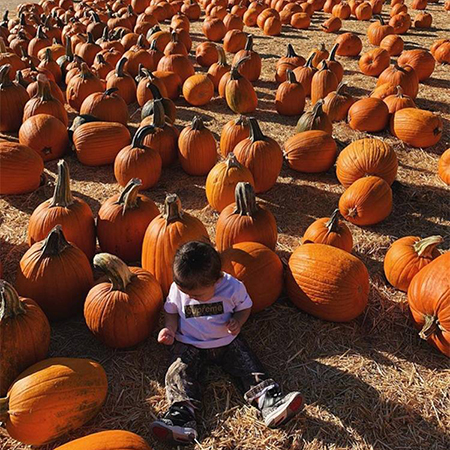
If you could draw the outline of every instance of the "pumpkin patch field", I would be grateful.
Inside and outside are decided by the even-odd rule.
[[[305,410],[280,429],[267,429],[254,408],[248,407],[230,379],[215,367],[206,371],[196,450],[445,450],[450,448],[450,8],[449,0],[253,0],[42,0],[38,3],[2,0],[0,28],[0,449],[167,449],[151,437],[149,424],[167,410],[163,381],[169,358],[168,349],[155,341],[162,322],[162,306],[172,281],[171,263],[178,246],[190,240],[211,241],[221,254],[223,270],[242,280],[253,300],[252,315],[241,331],[265,366],[286,391],[299,390],[305,398]]]

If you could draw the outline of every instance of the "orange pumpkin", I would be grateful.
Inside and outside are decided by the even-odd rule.
[[[221,255],[222,265],[222,270],[241,281],[244,285],[253,303],[251,312],[256,313],[272,305],[279,297],[283,288],[283,266],[279,257],[271,250],[262,244],[254,242],[242,242],[234,245],[230,248],[226,249]]]
[[[106,90],[102,93],[98,92],[89,95],[83,102],[80,109],[80,114],[82,115],[86,114],[96,116],[100,121],[111,122],[117,122],[126,126],[129,120],[129,116],[127,104],[121,96],[117,94],[119,88],[115,87]]]
[[[217,62],[219,58],[219,53],[217,47],[214,43],[210,42],[203,42],[196,47],[196,60],[199,65],[203,67],[209,67],[213,64]]]
[[[398,166],[398,160],[395,151],[385,142],[379,139],[371,138],[365,138],[354,141],[342,150],[337,160],[336,169],[336,175],[342,185],[347,188],[351,186],[355,181],[366,176],[377,176],[384,179],[390,186],[396,178]]]
[[[29,298],[20,298],[13,286],[3,280],[0,280],[0,358],[2,362],[2,369],[0,373],[0,397],[5,396],[9,387],[21,372],[36,362],[46,358],[50,342],[50,326],[47,318],[35,301]]]
[[[367,36],[370,43],[375,46],[380,46],[381,43],[386,36],[393,35],[394,31],[393,27],[388,24],[385,24],[383,18],[380,16],[377,17],[378,20],[374,22],[368,27],[367,32]]]
[[[447,149],[441,156],[439,159],[438,168],[438,174],[441,180],[448,185],[450,185],[450,149]]]
[[[67,102],[71,107],[77,111],[79,111],[84,100],[91,94],[95,92],[104,92],[104,83],[99,79],[90,71],[85,63],[82,63],[80,73],[72,78],[70,80],[67,85],[66,94]]]
[[[152,220],[147,229],[144,237],[142,251],[142,268],[153,274],[161,286],[164,297],[168,294],[173,278],[172,265],[175,254],[178,248],[185,243],[194,240],[198,240],[209,242],[209,238],[207,230],[200,220],[182,210],[180,201],[176,195],[168,195],[165,200],[164,213]]]
[[[314,104],[319,100],[323,99],[331,92],[336,90],[339,82],[334,72],[329,69],[327,61],[323,59],[321,67],[313,76],[311,84],[311,103]]]
[[[196,74],[186,79],[183,85],[183,95],[185,99],[190,105],[197,106],[201,106],[205,105],[209,103],[214,94],[214,85],[209,76],[204,74]]]
[[[394,287],[404,292],[407,292],[409,285],[416,274],[441,254],[436,247],[443,242],[442,236],[432,236],[424,239],[414,236],[407,236],[395,241],[386,253],[384,261],[384,273],[389,283]]]
[[[105,400],[108,388],[106,373],[100,364],[91,360],[79,358],[48,358],[33,365],[20,374],[8,391],[8,396],[0,401],[0,413],[10,436],[21,443],[39,446],[55,440],[61,436],[79,428],[95,416],[99,411]]]
[[[218,46],[217,49],[219,57],[218,61],[210,66],[207,73],[213,83],[215,91],[217,90],[222,76],[231,70],[231,66],[228,65],[225,53],[222,47]]]
[[[407,65],[401,67],[396,64],[393,66],[389,67],[382,72],[379,77],[377,83],[377,87],[385,83],[388,83],[393,86],[401,86],[405,94],[415,99],[417,95],[419,87],[419,81],[417,75],[415,71],[411,66]]]
[[[435,66],[435,60],[431,53],[425,50],[421,49],[414,49],[403,52],[397,60],[397,64],[401,67],[408,65],[414,69],[418,78],[419,82],[428,79],[432,74],[434,70]]]
[[[244,49],[237,52],[233,59],[233,65],[239,65],[238,70],[240,74],[246,78],[251,82],[257,81],[260,77],[262,64],[260,55],[255,51],[253,49],[253,37],[250,33],[247,37],[247,40]]]
[[[356,100],[352,96],[346,92],[346,84],[341,82],[337,87],[336,91],[330,93],[324,98],[322,107],[323,111],[328,117],[331,122],[340,121],[345,120],[348,114],[348,111],[353,104]]]
[[[420,330],[419,336],[423,339],[440,350],[445,355],[450,357],[450,325],[449,316],[450,300],[449,296],[450,292],[450,279],[448,275],[450,268],[450,252],[447,252],[437,258],[420,271],[413,279],[408,290],[408,302],[413,322],[416,328]]]
[[[345,223],[339,219],[339,209],[336,209],[330,217],[321,218],[314,221],[306,230],[301,240],[302,244],[313,243],[329,245],[346,251],[351,253],[353,245],[353,240],[351,232]]]
[[[277,111],[280,115],[293,116],[300,114],[303,112],[305,104],[305,92],[302,84],[298,82],[292,70],[287,69],[286,74],[286,80],[279,85],[276,92],[275,101],[275,106]]]
[[[286,286],[288,295],[292,302],[300,309],[314,316],[325,320],[337,322],[349,322],[361,314],[367,305],[369,290],[369,276],[365,265],[357,258],[344,250],[328,245],[312,243],[299,246],[290,257],[286,277]]]
[[[359,60],[359,67],[362,73],[369,76],[379,76],[385,69],[389,67],[390,63],[390,56],[387,50],[378,47],[367,52],[362,55]]]
[[[364,98],[355,102],[350,108],[348,112],[348,122],[350,127],[355,130],[374,132],[380,131],[386,128],[389,120],[389,111],[387,105],[380,99],[373,97]]]
[[[358,56],[362,49],[362,42],[360,38],[356,34],[349,32],[339,35],[335,42],[338,46],[336,54],[340,56]]]
[[[304,65],[306,61],[301,55],[297,55],[292,45],[288,43],[286,56],[279,59],[276,64],[276,71],[275,80],[280,83],[286,81],[286,73],[288,69],[293,71],[295,69]]]
[[[380,42],[380,47],[386,50],[387,50],[391,57],[392,56],[397,56],[401,54],[403,50],[404,46],[404,43],[402,39],[399,35],[395,34],[390,34],[382,39],[381,44]]]
[[[233,119],[226,123],[222,129],[220,141],[220,151],[223,157],[226,157],[229,153],[234,151],[234,149],[239,142],[249,137],[250,131],[250,126],[248,121],[246,117],[241,115],[237,119]]]
[[[392,207],[392,191],[388,183],[381,178],[374,176],[369,176],[357,179],[342,195],[339,201],[339,209],[342,216],[348,221],[358,225],[373,225],[382,221],[391,213]]]
[[[235,195],[235,202],[229,205],[223,209],[219,217],[216,227],[216,244],[219,251],[222,251],[240,242],[258,242],[274,250],[277,242],[277,227],[275,219],[273,215],[265,206],[261,205],[256,202],[254,190],[252,186],[249,182],[240,182],[236,184]]]
[[[113,88],[117,88],[117,94],[122,97],[126,104],[128,105],[136,101],[136,83],[132,76],[125,71],[125,64],[129,61],[124,55],[117,63],[114,71],[112,71],[107,75],[106,82],[106,88],[109,89]]]

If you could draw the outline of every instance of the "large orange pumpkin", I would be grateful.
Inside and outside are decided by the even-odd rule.
[[[31,365],[45,358],[47,354],[50,342],[50,326],[47,318],[35,301],[29,298],[20,298],[12,285],[0,279],[0,359],[1,363],[0,380],[0,397],[5,396],[8,389],[14,380],[20,373]]]
[[[261,193],[267,191],[275,184],[282,167],[283,157],[282,151],[278,143],[273,139],[263,134],[256,119],[254,118],[249,118],[250,128],[250,136],[237,144],[234,150],[235,155],[239,162],[250,170],[253,176],[255,183],[255,193]]]
[[[40,204],[33,212],[30,218],[28,226],[28,244],[31,245],[46,238],[49,232],[57,225],[61,225],[63,231],[66,238],[73,243],[84,252],[90,261],[95,253],[96,242],[95,237],[95,223],[93,214],[89,206],[84,200],[73,196],[70,187],[70,182],[69,169],[66,161],[60,160],[58,163],[58,176],[53,197]]]
[[[108,384],[105,372],[100,364],[91,360],[79,358],[49,358],[35,364],[20,374],[8,391],[8,396],[0,400],[0,419],[5,422],[7,431],[12,438],[25,444],[39,446],[52,441],[80,427],[95,416],[99,411],[106,397]]]
[[[198,240],[209,242],[209,238],[207,230],[200,220],[182,210],[179,198],[175,195],[167,195],[165,202],[164,213],[152,220],[147,229],[144,237],[142,251],[142,267],[154,275],[162,288],[164,296],[168,294],[173,278],[172,265],[175,254],[178,248],[185,243],[194,240]]]
[[[32,297],[43,310],[50,320],[59,320],[67,318],[73,315],[81,309],[87,293],[93,284],[93,275],[90,263],[85,254],[78,248],[66,241],[61,226],[57,225],[51,230],[46,239],[35,243],[23,256],[20,262],[16,278],[16,287],[19,294],[25,297]]]
[[[382,221],[391,213],[392,207],[392,191],[388,183],[381,178],[374,176],[368,176],[356,180],[342,195],[339,201],[339,209],[343,217],[347,220],[358,225],[372,225]]]
[[[385,69],[380,75],[377,81],[377,87],[385,83],[388,83],[393,86],[397,86],[400,85],[403,89],[404,93],[414,99],[416,98],[418,92],[419,86],[419,80],[414,68],[408,65],[405,65],[401,67],[396,64]]]
[[[59,446],[54,450],[125,450],[152,450],[143,438],[134,433],[123,430],[108,430],[88,435],[69,442],[61,446]]]
[[[357,101],[351,106],[348,112],[348,122],[350,127],[355,130],[373,132],[381,131],[387,126],[389,119],[389,111],[387,106],[381,99],[373,97],[367,97],[369,98],[364,98]]]
[[[369,276],[366,267],[358,258],[343,250],[328,245],[311,243],[300,246],[294,251],[289,260],[286,278],[286,285],[288,296],[296,306],[307,313],[322,319],[337,322],[348,322],[360,315],[367,305],[369,290]]]
[[[450,252],[447,252],[437,258],[420,271],[413,279],[408,290],[408,302],[414,324],[420,331],[419,336],[436,347],[445,355],[450,357],[450,279],[449,275],[450,269]]]
[[[124,348],[136,345],[144,340],[151,334],[158,322],[160,311],[162,307],[162,289],[152,274],[145,270],[137,267],[127,267],[118,257],[105,253],[99,253],[94,258],[94,266],[106,273],[109,281],[97,284],[88,292],[84,306],[84,315],[88,328],[98,339],[106,345],[113,348]]]
[[[270,306],[277,300],[281,293],[283,288],[283,266],[280,259],[275,252],[260,243],[250,242],[242,242],[234,245],[230,248],[226,249],[221,255],[222,265],[222,270],[236,278],[244,284],[249,295],[253,302],[252,313],[258,312]]]
[[[237,243],[244,242],[258,242],[273,250],[275,248],[277,240],[277,228],[276,221],[272,213],[264,206],[257,203],[252,185],[247,182],[240,182],[236,184],[235,197],[235,202],[229,205],[223,209],[219,217],[216,227],[216,244],[219,251],[223,251]]]
[[[399,66],[409,65],[415,70],[419,81],[423,81],[429,78],[432,74],[434,70],[435,66],[435,60],[432,54],[426,50],[422,49],[414,49],[403,52],[399,57],[397,62]]]
[[[414,236],[407,236],[395,241],[386,253],[384,261],[384,272],[389,283],[396,288],[406,292],[414,276],[434,259],[441,255],[436,246],[443,242],[442,236],[432,236],[424,239]]]
[[[347,188],[358,179],[370,175],[374,175],[384,179],[390,186],[396,178],[398,166],[398,161],[396,153],[389,144],[379,139],[371,138],[365,138],[354,141],[342,150],[337,160],[336,169],[336,174],[341,184]]]
[[[348,252],[351,252],[353,245],[353,240],[351,232],[345,223],[339,219],[339,209],[336,209],[330,217],[320,218],[314,221],[306,230],[301,240],[302,244],[311,243],[316,243],[330,245],[339,248]]]

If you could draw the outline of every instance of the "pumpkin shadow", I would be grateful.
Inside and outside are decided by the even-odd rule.
[[[450,81],[442,79],[432,77],[422,82],[422,84],[433,87],[438,88],[442,88],[449,89],[450,87]],[[447,103],[443,103],[444,107],[448,108],[448,104]]]
[[[419,108],[424,109],[431,111],[434,111],[441,115],[442,120],[445,122],[447,119],[443,118],[441,114],[450,114],[450,104],[442,102],[425,98],[421,97],[423,98],[418,98],[414,100],[416,104]],[[448,128],[444,126],[444,132],[449,132]],[[450,81],[446,83],[450,90]]]
[[[74,154],[67,156],[64,159],[68,162],[70,171],[70,178],[74,180],[81,181],[87,181],[96,182],[104,184],[115,184],[116,182],[114,175],[113,168],[113,164],[111,164],[100,166],[89,166],[83,165],[79,162]]]
[[[13,284],[14,284],[15,277],[20,260],[29,247],[25,242],[19,243],[14,243],[9,240],[6,236],[0,236],[0,260],[2,264],[3,273],[2,278],[3,279]]]

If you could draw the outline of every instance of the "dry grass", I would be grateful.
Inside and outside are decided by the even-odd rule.
[[[383,276],[382,263],[386,249],[394,239],[407,235],[442,235],[446,240],[442,248],[449,250],[450,236],[450,191],[436,176],[438,155],[450,146],[450,69],[439,65],[430,80],[421,84],[417,103],[419,107],[439,112],[444,119],[445,135],[434,148],[424,150],[405,147],[387,133],[377,134],[395,146],[400,162],[397,180],[394,185],[394,212],[382,223],[367,229],[350,225],[355,241],[354,254],[364,261],[371,275],[371,293],[368,307],[361,317],[349,324],[327,323],[304,314],[283,297],[274,306],[250,319],[243,332],[261,359],[286,390],[298,389],[303,392],[307,403],[305,412],[281,430],[267,430],[252,409],[245,405],[230,380],[214,367],[206,375],[204,403],[200,418],[200,440],[195,450],[317,450],[321,449],[384,450],[442,450],[450,448],[450,379],[449,360],[420,340],[409,322],[406,296],[388,286]],[[88,331],[81,316],[52,326],[51,356],[86,357],[100,361],[107,371],[110,386],[107,402],[96,419],[57,443],[105,429],[121,428],[140,433],[156,450],[166,448],[153,441],[148,430],[148,423],[165,409],[164,378],[168,355],[153,337],[137,348],[125,351],[110,350],[98,343]],[[279,233],[278,253],[285,260],[296,246],[302,233],[313,220],[330,214],[343,191],[333,172],[317,175],[298,174],[284,167],[276,186],[259,199],[269,204],[278,221]],[[290,41],[303,56],[323,41],[330,47],[336,37],[317,30],[326,15],[318,12],[313,18],[311,29],[300,32],[286,27],[280,37],[266,37],[254,28],[256,50],[263,56],[263,74],[257,86],[259,105],[256,115],[264,132],[282,143],[293,134],[295,119],[284,118],[274,113],[274,63]],[[4,265],[6,279],[13,282],[19,260],[27,248],[25,241],[28,218],[35,207],[51,195],[51,184],[29,195],[1,198],[1,240],[0,257]],[[188,177],[177,167],[164,172],[160,183],[147,194],[160,205],[167,192],[177,192],[186,209],[204,221],[213,240],[217,215],[208,207],[204,193],[205,178]],[[110,167],[91,168],[81,166],[73,155],[68,155],[74,193],[85,199],[96,213],[103,202],[119,191]],[[436,38],[450,36],[449,19],[441,1],[428,7],[436,28],[424,31],[412,30],[404,37],[406,48],[428,47]],[[232,117],[223,100],[215,99],[204,108],[191,108],[180,98],[178,126],[182,127],[196,114],[201,113],[218,138],[222,126]],[[374,88],[375,80],[359,73],[356,59],[340,58],[346,69],[345,79],[355,95],[363,96]],[[364,52],[370,48],[365,35],[368,23],[346,20],[341,31],[357,31],[364,43]],[[351,131],[345,123],[335,125],[335,137],[345,143],[365,135]],[[22,449],[26,447],[7,438],[6,432],[0,428],[0,449]],[[194,46],[204,39],[197,22],[192,27]],[[56,172],[56,162],[45,164],[51,182]],[[385,16],[390,8],[385,5],[383,11]]]

